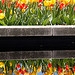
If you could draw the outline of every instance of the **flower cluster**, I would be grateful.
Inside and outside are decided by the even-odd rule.
[[[0,75],[75,75],[75,59],[37,59],[39,60],[35,59],[37,60],[10,60],[0,61]]]
[[[0,0],[0,25],[59,25],[63,24],[64,25],[75,25],[75,0]]]

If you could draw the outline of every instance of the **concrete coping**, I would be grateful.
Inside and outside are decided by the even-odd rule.
[[[0,26],[0,37],[5,36],[5,37],[8,36],[75,36],[75,26],[73,25],[55,25],[53,26]]]
[[[24,58],[24,60],[29,59],[48,59],[46,58],[51,59],[49,58],[55,59],[53,58],[59,59],[70,58],[68,59],[75,58],[75,50],[48,50],[46,51],[14,51],[4,52],[0,52],[0,60],[17,60],[15,59],[19,60],[23,60]]]

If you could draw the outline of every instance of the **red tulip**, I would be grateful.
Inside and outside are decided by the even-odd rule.
[[[18,72],[21,73],[22,69],[19,69]]]
[[[73,72],[75,72],[75,65],[73,68]]]
[[[20,68],[21,67],[20,64],[17,64],[16,68]]]
[[[21,74],[24,75],[24,71],[22,70],[21,69]]]
[[[16,8],[20,7],[18,8],[22,9],[26,9],[28,6],[24,3],[20,4],[22,3],[16,2]]]
[[[24,70],[24,73],[28,71],[26,70]]]
[[[43,0],[39,0],[39,2],[43,2]]]
[[[58,73],[61,73],[62,71],[62,69],[59,65],[58,69]]]
[[[20,4],[17,0],[15,5],[17,6],[15,6],[16,8],[20,6]]]
[[[6,0],[1,0],[1,1],[4,6],[5,1]]]
[[[0,8],[0,13],[2,13],[2,10]]]
[[[60,10],[62,10],[65,6],[65,5],[62,1],[59,5]]]
[[[69,65],[67,63],[66,68],[66,70],[69,70]]]
[[[48,68],[52,67],[52,63],[49,63],[48,66]]]

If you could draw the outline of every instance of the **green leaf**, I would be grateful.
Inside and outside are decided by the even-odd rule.
[[[56,24],[57,18],[53,18],[52,20],[52,24]]]
[[[69,18],[66,16],[64,16],[64,21],[65,21],[68,26],[69,24]]]
[[[9,20],[11,24],[15,24],[14,23],[17,19],[16,18],[16,14],[15,14],[9,19],[11,20]]]
[[[49,23],[49,19],[45,19],[42,24],[45,25],[47,25]]]
[[[6,26],[5,22],[2,20],[0,20],[0,25]]]

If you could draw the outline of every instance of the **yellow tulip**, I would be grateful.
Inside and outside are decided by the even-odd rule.
[[[12,0],[12,2],[15,2],[17,0]]]
[[[36,72],[34,71],[29,75],[36,75]]]
[[[30,3],[33,3],[35,1],[33,0],[29,0]]]
[[[0,62],[0,68],[1,68],[6,65],[2,62]],[[1,13],[0,12],[0,14],[1,14]]]
[[[49,1],[45,0],[44,2],[44,6],[48,6],[53,5],[56,3],[56,0],[51,0]]]
[[[5,14],[4,13],[0,13],[0,19],[3,19],[5,17]],[[1,63],[0,64],[1,64]],[[0,65],[1,66],[1,65]]]
[[[59,0],[60,2],[64,2],[64,0]]]
[[[0,68],[2,68],[2,67],[4,68],[4,71],[3,72],[6,73],[6,71],[5,71],[5,64],[3,62],[0,62]],[[1,15],[0,15],[0,19],[2,19]],[[1,13],[0,13],[1,14]]]
[[[40,0],[34,0],[34,2],[38,2]]]
[[[65,4],[68,4],[70,1],[71,0],[65,0]]]
[[[67,4],[71,1],[69,0],[60,0],[60,2],[65,2],[63,3]]]
[[[12,10],[10,10],[10,15],[12,15]]]
[[[11,65],[9,66],[12,66],[12,62],[8,63]]]
[[[34,71],[36,72],[36,67],[34,67]]]
[[[37,2],[39,1],[37,0],[29,0],[30,3]]]
[[[75,0],[70,0],[70,4],[73,4],[71,5],[75,4]]]
[[[51,2],[52,1],[47,1],[45,0],[44,2],[44,6],[50,6]]]
[[[21,0],[21,3],[23,3],[27,4],[28,2],[28,0]]]
[[[50,74],[54,73],[53,72],[52,67],[50,67],[49,70]]]
[[[52,3],[55,4],[56,2],[56,0],[52,0]]]
[[[55,66],[53,70],[54,70],[55,73],[56,71],[56,67]]]

